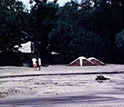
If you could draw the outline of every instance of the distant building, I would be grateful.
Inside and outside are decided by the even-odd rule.
[[[21,44],[21,48],[20,46],[18,50],[19,51],[23,53],[32,53],[31,48],[31,41]]]
[[[15,47],[15,48],[18,48],[18,51],[16,52],[18,55],[20,62],[19,60],[20,64],[20,65],[25,66],[33,66],[32,61],[32,52],[33,54],[31,46],[32,42],[31,41],[27,41],[29,42],[23,43],[22,42],[21,46],[20,48],[17,44]]]

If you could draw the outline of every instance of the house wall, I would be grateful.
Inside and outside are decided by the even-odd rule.
[[[32,66],[31,58],[31,54],[23,53],[16,53],[12,52],[9,52],[5,53],[0,53],[0,66],[23,66],[24,64],[28,66]]]
[[[6,52],[8,53],[0,53],[0,66],[19,66],[20,64],[19,55],[16,53],[10,52]]]

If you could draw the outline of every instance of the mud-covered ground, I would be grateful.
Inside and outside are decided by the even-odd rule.
[[[0,77],[14,75],[21,75],[44,74],[39,76],[14,77],[4,78],[0,78],[0,107],[54,107],[124,107],[124,71],[124,65],[107,65],[107,66],[85,67],[79,67],[57,66],[53,66],[43,67],[42,66],[41,71],[36,71],[32,68],[20,67],[0,67]],[[100,81],[96,81],[95,79],[100,73],[104,76],[108,78],[110,78],[110,80]],[[108,72],[110,73],[105,73]]]

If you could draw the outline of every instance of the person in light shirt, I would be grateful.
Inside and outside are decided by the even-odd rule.
[[[32,58],[32,59],[34,70],[41,70],[41,58],[38,58],[38,62],[36,58]]]
[[[37,59],[36,58],[32,58],[32,59],[34,70],[37,70]]]

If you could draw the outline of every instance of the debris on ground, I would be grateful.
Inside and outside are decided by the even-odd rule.
[[[101,75],[98,76],[94,79],[97,80],[110,80],[110,78],[107,78]]]

